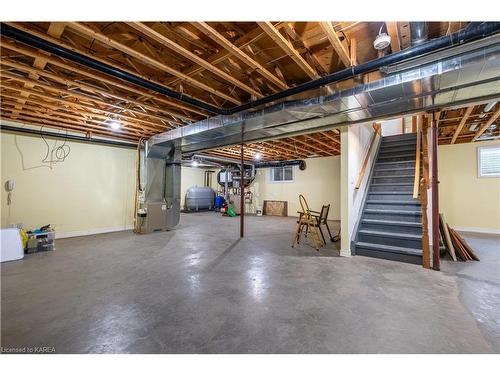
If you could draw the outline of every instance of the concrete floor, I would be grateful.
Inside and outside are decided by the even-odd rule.
[[[174,231],[141,236],[123,232],[59,240],[56,252],[32,254],[21,261],[2,264],[1,344],[4,348],[46,346],[53,346],[57,353],[421,353],[488,353],[500,351],[499,312],[500,290],[499,269],[500,237],[466,236],[481,257],[481,262],[454,263],[444,260],[443,272],[425,270],[418,266],[363,257],[340,258],[333,243],[319,252],[304,244],[293,250],[290,245],[295,225],[293,218],[247,217],[247,238],[238,241],[239,220],[221,217],[213,213],[182,214],[181,223]]]

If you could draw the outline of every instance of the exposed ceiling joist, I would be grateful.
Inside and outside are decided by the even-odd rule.
[[[303,70],[311,79],[315,79],[319,78],[319,76],[315,69],[310,66],[298,52],[283,36],[270,22],[264,21],[266,22],[258,22],[259,25],[274,42]]]
[[[289,87],[285,82],[278,78],[274,75],[261,64],[247,54],[239,48],[233,44],[224,37],[213,28],[205,22],[195,22],[192,24],[228,51],[239,59],[244,63],[254,68],[257,72],[277,86],[280,89],[285,89]]]
[[[397,52],[401,50],[401,45],[399,33],[398,24],[397,22],[385,22],[388,34],[391,38],[391,51],[393,52]]]
[[[455,142],[466,122],[468,118],[474,109],[474,106],[471,106],[466,109],[462,118],[459,124],[456,129],[451,141],[451,144],[455,143]]]
[[[141,22],[128,22],[126,23],[141,33],[149,37],[157,42],[174,51],[182,56],[199,65],[223,79],[256,97],[260,98],[264,96],[262,94],[244,83],[239,81],[229,74],[225,72],[188,50]]]
[[[475,135],[472,140],[473,142],[477,141],[480,136],[495,122],[500,115],[500,105],[499,107],[494,113],[488,121],[479,129]]]
[[[95,31],[91,28],[77,22],[71,22],[66,25],[72,29],[82,34],[99,41],[105,45],[116,49],[128,55],[138,59],[140,61],[174,76],[180,78],[184,81],[196,87],[226,100],[234,104],[241,105],[240,101],[212,87],[178,71],[172,68],[161,61],[142,53],[99,32]]]
[[[337,34],[331,22],[320,22],[319,24],[326,35],[330,43],[341,60],[343,64],[347,67],[351,66],[351,62],[350,53],[348,49],[344,45]]]

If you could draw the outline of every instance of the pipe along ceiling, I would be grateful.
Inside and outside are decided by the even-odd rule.
[[[217,107],[175,91],[171,89],[96,60],[33,35],[1,22],[1,34],[5,36],[30,46],[47,52],[122,80],[147,89],[218,115],[230,115],[266,104],[297,94],[375,70],[385,66],[397,63],[445,48],[462,44],[498,33],[500,29],[500,22],[486,22],[482,23],[473,23],[455,33],[428,41],[423,41],[401,51],[389,54],[384,56],[322,77],[241,105],[230,108]],[[425,37],[425,33],[421,33],[422,39]]]

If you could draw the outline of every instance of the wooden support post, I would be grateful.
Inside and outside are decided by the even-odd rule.
[[[412,116],[412,133],[418,132],[417,131],[417,118],[416,116]]]
[[[438,131],[435,118],[432,115],[431,126],[431,138],[432,146],[431,150],[432,160],[432,176],[431,180],[432,188],[432,236],[433,242],[432,247],[433,269],[439,271],[440,269],[440,259],[439,236],[439,209],[438,186],[438,163],[437,159],[438,155]]]
[[[240,190],[240,238],[244,238],[244,213],[245,209],[244,200],[244,192],[245,194],[244,185],[244,171],[245,173],[244,166],[244,146],[242,143],[240,147],[241,155],[241,169]]]
[[[430,259],[429,238],[428,229],[427,206],[427,188],[423,177],[420,182],[421,186],[421,197],[422,219],[422,267],[429,269],[430,267]]]

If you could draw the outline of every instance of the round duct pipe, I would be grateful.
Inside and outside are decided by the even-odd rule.
[[[300,170],[305,170],[306,168],[306,162],[303,160],[289,160],[291,161],[286,161],[266,162],[255,163],[255,168],[268,168],[281,167],[298,165]]]
[[[427,41],[428,39],[428,26],[427,22],[410,22],[411,40],[411,46],[414,46],[419,45]]]

